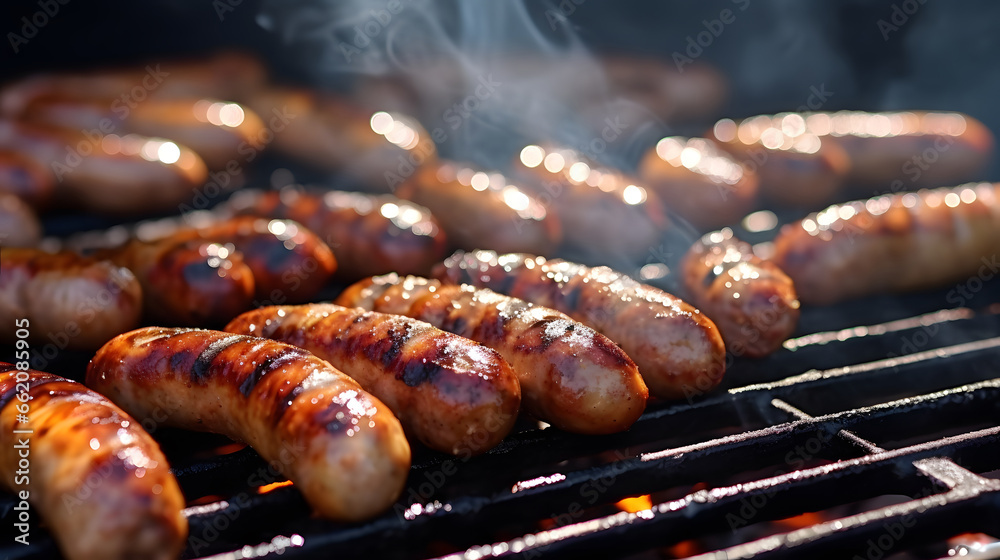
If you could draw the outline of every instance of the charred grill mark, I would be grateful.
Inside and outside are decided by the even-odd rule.
[[[286,395],[281,395],[282,398],[275,400],[272,425],[276,427],[298,395],[304,391],[301,383],[291,388]]]
[[[208,345],[198,356],[191,368],[190,376],[192,381],[198,383],[202,382],[207,375],[212,362],[218,355],[221,352],[232,345],[248,338],[242,335],[232,335],[217,340]]]
[[[408,361],[402,370],[396,374],[396,378],[403,381],[408,387],[416,387],[423,383],[433,380],[443,368],[438,364],[436,360],[428,360],[426,357],[419,360],[412,360]]]
[[[240,392],[246,399],[257,384],[266,372],[270,370],[282,356],[270,356],[260,362],[254,370],[240,383],[239,388]]]
[[[409,322],[404,322],[400,325],[393,325],[386,333],[386,338],[387,346],[383,351],[381,358],[382,365],[387,367],[400,356],[403,346],[409,341],[412,336]]]

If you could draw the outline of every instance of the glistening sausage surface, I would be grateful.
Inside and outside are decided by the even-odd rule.
[[[517,378],[510,366],[496,351],[457,335],[440,330],[425,322],[397,315],[390,315],[332,304],[311,304],[299,306],[273,306],[250,311],[239,316],[226,326],[226,331],[274,339],[309,350],[346,373],[391,408],[406,429],[426,445],[442,452],[466,456],[481,453],[495,446],[510,432],[518,413],[521,393]]]
[[[4,488],[16,493],[27,490],[30,506],[45,520],[68,560],[125,560],[137,558],[172,560],[177,558],[183,549],[188,530],[187,521],[182,512],[185,503],[176,480],[157,444],[139,423],[103,396],[78,383],[47,373],[31,370],[18,372],[12,364],[0,362],[0,427],[5,435],[5,444],[0,452],[0,479]],[[19,421],[18,405],[26,405],[28,423]],[[17,397],[25,393],[30,399],[25,403]],[[27,435],[16,434],[14,430],[31,431]]]
[[[486,290],[465,286],[443,286],[435,280],[391,274],[360,281],[338,296],[337,303],[347,306],[357,306],[381,312],[405,315],[430,323],[437,327],[480,342],[494,349],[511,364],[520,381],[523,405],[527,411],[561,429],[580,433],[599,434],[619,432],[631,426],[644,411],[648,392],[632,360],[617,346],[602,335],[558,312]]]
[[[435,277],[451,283],[465,283],[488,288],[560,311],[602,333],[620,345],[635,362],[652,394],[659,397],[676,398],[702,394],[721,382],[725,367],[725,349],[718,329],[712,321],[693,306],[666,292],[638,282],[607,267],[592,268],[560,260],[547,261],[543,258],[522,254],[499,255],[491,251],[457,252],[436,269]]]
[[[386,406],[333,366],[302,349],[270,340],[215,331],[150,327],[120,335],[99,350],[87,369],[87,384],[103,393],[141,420],[158,411],[167,424],[187,429],[216,432],[249,444],[266,460],[275,465],[297,486],[309,503],[322,515],[335,520],[359,521],[376,515],[394,503],[403,488],[410,466],[410,450],[399,423]]]

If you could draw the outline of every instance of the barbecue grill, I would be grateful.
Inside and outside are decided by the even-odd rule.
[[[419,449],[404,494],[392,510],[367,523],[344,525],[312,518],[302,497],[251,450],[213,436],[151,428],[164,447],[186,495],[198,503],[186,510],[191,526],[186,558],[313,558],[366,556],[404,558],[529,558],[622,557],[648,552],[652,557],[745,558],[942,558],[949,555],[949,539],[968,533],[1000,536],[1000,381],[995,368],[1000,351],[1000,286],[990,283],[959,309],[946,305],[947,292],[874,298],[833,309],[804,309],[799,335],[766,360],[736,360],[721,389],[680,402],[651,403],[642,417],[627,433],[600,437],[572,435],[525,422],[497,448],[477,458],[450,457]],[[0,554],[12,558],[47,558],[56,552],[54,542],[34,532],[31,547],[5,544]],[[10,526],[15,501],[6,495],[0,503],[4,530]],[[82,371],[84,356],[64,356],[66,371]],[[996,557],[999,544],[984,551]]]
[[[804,308],[796,335],[776,354],[760,360],[733,358],[721,387],[674,402],[651,402],[638,422],[626,433],[604,436],[574,436],[524,419],[498,447],[475,458],[445,456],[415,445],[413,465],[404,493],[393,509],[366,523],[340,524],[312,517],[302,495],[252,450],[216,436],[144,424],[162,444],[190,505],[186,511],[191,530],[184,558],[212,559],[365,557],[418,559],[547,558],[613,557],[630,558],[845,558],[880,559],[1000,558],[1000,302],[1000,284],[995,280],[967,286],[971,297],[954,298],[954,287],[916,294],[876,297],[828,308]],[[58,556],[57,546],[32,517],[31,545],[12,544],[13,496],[0,495],[0,558],[40,559]],[[232,28],[200,25],[199,48],[233,42],[256,8],[234,11]],[[45,369],[80,381],[89,355],[62,351]],[[54,235],[106,225],[87,218],[45,224]],[[802,103],[810,90],[790,92],[780,103]],[[737,229],[738,237],[764,242],[766,235]],[[899,55],[895,46],[867,71]],[[17,67],[27,73],[31,59],[21,57]],[[845,91],[828,108],[850,102]],[[69,62],[93,62],[78,51]],[[744,113],[770,109],[759,101]],[[668,276],[663,287],[677,291]],[[101,479],[87,486],[99,491]]]

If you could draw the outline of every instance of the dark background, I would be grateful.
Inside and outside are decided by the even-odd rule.
[[[689,38],[706,29],[703,22],[718,18],[721,10],[731,8],[737,16],[699,57],[723,70],[732,84],[726,114],[733,117],[795,109],[805,103],[814,87],[832,93],[823,110],[851,109],[868,110],[917,109],[963,111],[985,122],[996,134],[1000,129],[996,93],[1000,88],[1000,3],[988,0],[894,0],[845,0],[816,2],[781,0],[731,0],[648,2],[633,1],[567,0],[560,2],[531,2],[528,9],[541,31],[549,31],[545,10],[559,10],[584,43],[597,52],[653,54],[669,60],[673,52],[684,52]],[[265,30],[257,21],[262,9],[260,0],[226,0],[117,2],[70,0],[14,54],[8,33],[22,33],[22,19],[42,10],[39,1],[7,0],[0,9],[4,40],[0,48],[0,82],[38,71],[164,59],[234,47],[258,53],[280,80],[307,83],[315,80],[312,54],[303,42]],[[282,9],[304,8],[315,2],[295,1],[282,4]],[[994,163],[985,180],[1000,180],[1000,165]]]

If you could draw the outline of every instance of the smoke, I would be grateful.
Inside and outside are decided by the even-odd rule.
[[[350,86],[357,97],[374,109],[400,110],[412,113],[424,124],[445,156],[503,170],[524,144],[551,141],[571,147],[607,164],[620,165],[628,160],[629,141],[659,121],[646,110],[611,94],[601,65],[591,54],[559,7],[539,4],[532,12],[520,1],[483,2],[413,0],[264,0],[257,22],[278,35],[295,52],[316,83],[334,87]]]

